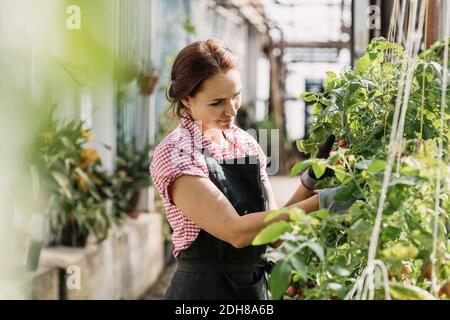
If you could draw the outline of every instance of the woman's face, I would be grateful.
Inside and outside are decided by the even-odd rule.
[[[223,131],[230,128],[241,105],[241,80],[239,71],[235,69],[230,69],[213,76],[204,81],[200,89],[195,96],[186,98],[182,100],[183,104],[187,107],[194,121],[200,121],[202,125],[202,131],[213,129]]]

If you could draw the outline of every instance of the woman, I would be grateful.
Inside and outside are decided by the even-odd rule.
[[[216,40],[191,43],[177,55],[172,68],[170,86],[167,92],[168,99],[173,103],[174,112],[181,120],[181,124],[160,142],[154,151],[150,170],[153,181],[162,198],[169,222],[173,230],[174,255],[178,261],[178,266],[166,295],[165,299],[267,299],[267,286],[265,274],[265,264],[260,257],[266,250],[266,246],[251,246],[252,239],[269,223],[264,221],[269,211],[277,209],[273,193],[266,172],[266,156],[257,142],[252,136],[235,126],[233,121],[241,104],[241,80],[235,56],[224,44]],[[291,208],[296,207],[308,212],[319,210],[319,196],[314,190],[318,183],[311,171],[306,171],[301,178],[302,182],[284,207]],[[327,158],[334,141],[334,136],[327,141],[321,156]],[[288,215],[282,215],[276,220],[288,220]],[[321,203],[328,201],[326,196],[321,196]],[[270,245],[277,247],[280,242]]]

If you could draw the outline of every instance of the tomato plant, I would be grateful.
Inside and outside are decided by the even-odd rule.
[[[300,97],[308,102],[313,102],[316,119],[307,138],[297,142],[298,150],[312,155],[311,159],[297,163],[292,169],[291,175],[297,175],[310,166],[319,178],[328,166],[336,172],[334,177],[324,179],[321,187],[345,186],[333,199],[338,202],[357,199],[346,212],[330,212],[324,209],[308,214],[296,209],[288,210],[290,221],[273,223],[263,230],[254,240],[254,244],[270,243],[278,239],[284,240],[283,245],[269,254],[278,260],[268,281],[272,299],[343,299],[355,283],[367,263],[368,250],[382,185],[385,168],[392,122],[404,55],[403,48],[382,38],[376,38],[370,43],[365,54],[356,64],[355,68],[345,70],[339,74],[328,72],[323,92],[304,92]],[[440,118],[442,76],[442,43],[438,43],[422,54],[416,63],[400,155],[392,173],[386,199],[378,245],[377,258],[382,260],[388,269],[390,281],[390,294],[395,299],[423,299],[431,297],[424,290],[430,291],[431,282],[428,268],[433,242],[433,221],[435,205],[436,173],[441,168],[440,211],[437,253],[436,274],[441,290],[440,298],[446,298],[446,283],[450,279],[449,200],[450,167],[448,163],[450,130],[449,125],[450,115],[448,111],[444,116],[443,166],[437,161]],[[329,160],[313,159],[318,147],[330,134],[334,134],[338,140],[336,153]],[[381,272],[375,274],[376,299],[383,299],[385,295]],[[267,220],[287,211],[282,209],[268,215]],[[450,99],[450,91],[446,90],[447,106]]]

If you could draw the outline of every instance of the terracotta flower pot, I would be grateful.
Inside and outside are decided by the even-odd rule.
[[[79,228],[76,222],[74,221],[70,221],[66,226],[62,228],[59,238],[58,240],[57,238],[57,244],[65,246],[74,247],[85,247],[87,241],[88,235],[89,234],[82,234],[79,232]]]
[[[140,93],[143,95],[151,95],[154,91],[156,85],[160,77],[156,74],[148,75],[140,74],[138,79],[139,81]]]
[[[138,210],[137,211],[137,206],[139,202],[140,197],[140,193],[139,191],[135,191],[132,196],[129,203],[127,212],[129,217],[136,219],[139,215],[140,214]]]

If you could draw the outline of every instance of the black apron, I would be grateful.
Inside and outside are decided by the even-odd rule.
[[[262,259],[261,255],[266,252],[266,245],[250,246],[238,249],[200,229],[199,234],[193,243],[186,249],[180,252],[177,269],[166,292],[165,299],[182,300],[243,300],[267,300],[267,281],[265,271],[269,272],[270,265]],[[227,160],[219,162],[212,157],[207,148],[204,153],[210,180],[222,191],[240,216],[250,213],[265,211],[267,198],[260,174],[259,158],[255,155],[247,155],[243,158]]]

